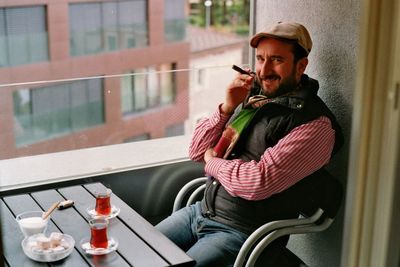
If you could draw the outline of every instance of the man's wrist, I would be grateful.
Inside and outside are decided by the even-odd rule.
[[[220,110],[223,114],[228,115],[232,115],[234,111],[234,108],[231,108],[224,103],[223,103],[220,108]]]
[[[215,152],[213,148],[211,148],[207,150],[204,156],[204,160],[206,164],[207,162],[215,157],[216,157],[217,153]]]

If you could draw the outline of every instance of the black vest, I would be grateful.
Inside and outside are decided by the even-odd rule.
[[[262,106],[243,133],[228,159],[240,158],[246,161],[254,160],[259,161],[266,149],[273,146],[293,129],[298,126],[313,120],[321,116],[325,116],[329,118],[335,131],[335,144],[332,154],[336,153],[343,144],[343,135],[340,127],[331,111],[317,95],[318,87],[318,82],[303,74],[300,88],[287,96],[281,96]],[[301,199],[292,199],[302,197],[292,193],[296,191],[296,184],[284,191],[262,200],[256,201],[251,201],[238,197],[231,196],[216,179],[211,178],[207,183],[204,197],[202,201],[202,213],[211,219],[233,227],[245,233],[250,234],[257,228],[263,224],[270,221],[294,218],[298,216]]]

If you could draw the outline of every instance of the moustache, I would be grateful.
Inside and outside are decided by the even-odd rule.
[[[271,75],[260,76],[260,80],[277,80],[281,78],[279,75],[273,74],[269,74]]]

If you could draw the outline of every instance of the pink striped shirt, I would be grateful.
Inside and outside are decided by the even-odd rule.
[[[319,118],[294,128],[291,132],[279,141],[275,146],[267,148],[258,162],[254,160],[247,162],[240,159],[227,160],[215,157],[208,161],[205,166],[205,174],[215,177],[224,187],[227,192],[233,196],[237,196],[249,200],[259,200],[267,198],[286,189],[305,177],[319,169],[329,162],[335,139],[335,131],[332,129],[330,120],[326,117],[319,117]],[[197,161],[204,161],[204,154],[207,149],[215,146],[230,116],[221,113],[219,109],[209,118],[206,118],[200,121],[196,127],[189,149],[189,155],[192,160]]]

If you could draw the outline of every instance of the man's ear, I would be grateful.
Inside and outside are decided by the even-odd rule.
[[[297,62],[296,68],[296,71],[297,77],[295,78],[300,79],[301,75],[304,74],[306,68],[308,64],[308,58],[306,57],[302,58]]]

